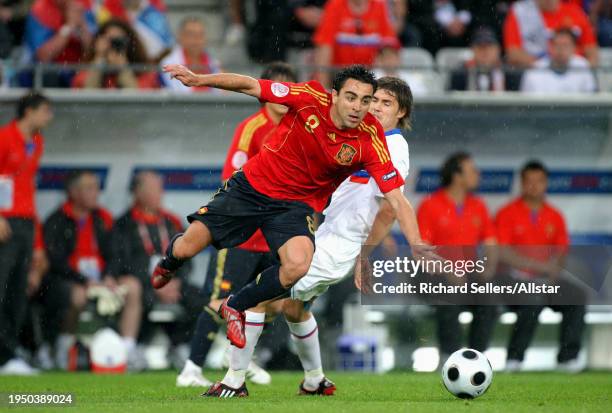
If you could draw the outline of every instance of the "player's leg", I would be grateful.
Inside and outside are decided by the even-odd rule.
[[[143,308],[142,293],[142,287],[140,281],[132,275],[121,276],[118,280],[118,284],[126,289],[125,302],[119,320],[119,331],[123,339],[128,352],[128,361],[129,367],[135,370],[140,370],[146,367],[146,363],[138,352],[136,346],[141,324]]]
[[[313,314],[305,308],[305,303],[299,300],[287,299],[283,303],[283,312],[297,350],[298,355],[305,373],[304,379],[300,385],[299,394],[304,395],[333,395],[336,389],[334,383],[327,379],[323,373],[317,323]]]
[[[266,314],[266,303],[261,303],[256,307],[245,311],[245,345],[241,348],[232,346],[230,353],[230,365],[223,379],[212,386],[202,396],[209,397],[244,397],[249,395],[245,384],[247,371],[252,359],[255,347],[263,330]]]
[[[532,340],[538,324],[538,317],[543,308],[541,305],[519,305],[511,308],[516,312],[517,319],[512,329],[511,335],[508,346],[507,352],[506,371],[516,371],[520,370],[524,355]]]
[[[270,300],[279,298],[289,294],[290,289],[308,270],[314,251],[314,246],[310,238],[303,236],[297,236],[290,239],[277,251],[280,258],[280,264],[273,265],[264,271],[254,280],[248,284],[228,300],[228,305],[234,309],[241,311],[256,307],[259,303]]]
[[[191,222],[186,231],[182,234],[177,234],[171,241],[166,251],[164,256],[157,265],[151,277],[151,282],[155,288],[161,288],[166,285],[186,260],[191,258],[196,255],[205,248],[212,243],[213,239],[210,231],[204,223],[196,220]]]

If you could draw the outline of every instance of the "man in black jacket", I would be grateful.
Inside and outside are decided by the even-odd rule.
[[[174,364],[182,365],[187,354],[187,344],[190,339],[193,326],[205,303],[197,288],[189,284],[186,280],[191,267],[187,265],[179,270],[179,277],[175,278],[163,289],[154,290],[149,281],[149,275],[173,236],[183,231],[183,226],[179,218],[162,208],[163,189],[163,178],[154,171],[141,171],[134,176],[130,189],[133,195],[133,205],[116,221],[113,232],[113,258],[108,271],[117,276],[129,274],[139,280],[142,289],[143,307],[142,329],[140,339],[145,340],[149,338],[152,332],[152,326],[147,316],[155,303],[174,305],[183,310],[175,322],[163,324],[177,356]]]
[[[43,304],[46,308],[45,329],[49,340],[56,343],[56,367],[67,368],[68,358],[68,349],[72,346],[80,314],[88,303],[88,292],[92,287],[103,286],[115,291],[123,291],[124,303],[119,322],[119,329],[128,351],[128,362],[139,358],[135,345],[140,326],[142,308],[140,283],[132,276],[113,277],[108,271],[108,264],[111,259],[111,232],[113,221],[111,214],[98,206],[100,183],[98,177],[90,172],[78,171],[69,175],[66,182],[67,201],[48,217],[44,225],[43,232],[50,265],[49,273],[41,290]]]

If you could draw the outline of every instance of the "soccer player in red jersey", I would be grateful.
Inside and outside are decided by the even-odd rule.
[[[317,82],[295,83],[260,80],[237,74],[196,75],[182,65],[166,65],[163,70],[187,86],[206,86],[244,93],[266,102],[278,103],[290,107],[279,126],[258,155],[253,158],[218,191],[210,202],[188,217],[190,225],[183,235],[175,238],[152,275],[152,283],[159,289],[168,282],[184,260],[191,258],[210,244],[219,249],[238,245],[250,237],[257,229],[261,229],[272,251],[278,254],[280,263],[265,270],[253,281],[222,303],[220,313],[227,323],[227,335],[231,343],[240,348],[244,347],[246,340],[244,332],[244,311],[262,302],[288,295],[290,287],[308,272],[314,251],[313,211],[321,212],[333,192],[344,179],[354,172],[364,168],[373,178],[396,213],[401,229],[416,255],[434,258],[433,248],[422,243],[413,208],[399,189],[404,182],[391,162],[381,124],[368,112],[377,84],[373,74],[363,66],[352,66],[337,72],[331,95]]]
[[[521,170],[521,195],[501,208],[497,214],[496,221],[499,242],[502,247],[501,261],[510,265],[511,278],[532,280],[539,279],[545,282],[551,281],[566,288],[563,277],[559,277],[569,244],[569,238],[564,218],[561,213],[546,200],[548,181],[548,171],[540,161],[528,161]],[[560,348],[557,356],[558,366],[562,371],[577,372],[584,367],[578,359],[584,327],[585,305],[552,305],[552,310],[563,313],[560,338]],[[520,370],[525,353],[533,338],[538,324],[538,317],[547,302],[537,296],[534,305],[511,306],[517,315],[508,346],[506,366],[507,371]],[[570,290],[579,291],[574,284]]]
[[[41,132],[52,120],[53,114],[49,100],[44,96],[37,93],[28,93],[18,101],[16,119],[0,128],[0,322],[0,374],[11,374],[30,375],[38,372],[17,355],[18,336],[26,315],[27,291],[27,277],[33,250],[36,212],[35,203],[35,179],[43,153],[44,139]]]
[[[213,384],[202,373],[202,368],[219,328],[217,313],[223,300],[241,288],[274,263],[275,258],[270,250],[261,230],[257,230],[246,242],[234,248],[222,249],[211,259],[202,295],[210,300],[198,317],[191,344],[190,355],[176,381],[178,387],[195,386],[207,387]],[[222,181],[228,181],[233,173],[241,169],[245,163],[259,152],[267,138],[273,134],[281,119],[288,110],[286,106],[273,103],[264,103],[258,111],[241,122],[237,127],[228,151],[222,173]],[[261,75],[261,79],[270,79],[276,81],[297,81],[297,74],[288,64],[279,62],[268,65]],[[270,380],[269,374],[251,361],[248,367],[247,375],[251,381],[257,384],[268,384]],[[254,316],[247,312],[247,323]]]

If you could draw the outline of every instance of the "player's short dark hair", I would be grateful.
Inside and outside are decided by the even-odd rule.
[[[204,27],[205,27],[204,23],[202,19],[196,16],[192,15],[188,15],[181,20],[179,24],[179,29],[180,31],[184,30],[187,25],[191,23],[195,23],[199,24]]]
[[[452,154],[445,160],[440,170],[440,181],[442,187],[446,188],[452,184],[453,179],[454,175],[462,172],[462,163],[467,160],[471,159],[471,155],[466,152],[460,151]]]
[[[297,74],[293,67],[289,64],[282,62],[272,62],[265,67],[261,75],[261,79],[273,80],[280,79],[285,79],[291,82],[297,82],[298,78]]]
[[[362,65],[352,65],[338,71],[333,79],[332,88],[338,92],[340,91],[348,79],[354,79],[360,82],[370,84],[373,88],[373,92],[377,91],[378,83],[375,76],[373,72]]]
[[[99,177],[96,173],[90,170],[82,169],[76,169],[69,172],[68,173],[64,181],[64,188],[67,193],[76,185],[83,176],[88,175]]]
[[[566,27],[562,27],[562,28],[556,30],[553,35],[553,39],[559,37],[557,36],[561,36],[565,35],[571,38],[574,45],[576,45],[578,40],[578,37],[575,32],[571,30],[572,29]]]
[[[23,119],[26,113],[27,109],[37,109],[43,104],[49,104],[50,102],[48,98],[42,94],[37,92],[32,91],[21,97],[17,103],[16,114],[18,119]]]
[[[131,179],[129,186],[129,190],[132,194],[136,192],[136,190],[140,188],[143,183],[143,176],[149,174],[156,176],[161,178],[161,174],[153,169],[147,169],[145,170],[141,170],[134,174]]]
[[[533,171],[539,171],[545,174],[547,178],[549,173],[545,165],[540,161],[535,159],[533,159],[528,161],[522,166],[520,173],[521,177],[523,180],[526,174],[527,173]]]
[[[398,102],[399,108],[401,110],[405,110],[405,114],[399,121],[399,128],[410,130],[411,128],[411,117],[413,106],[413,96],[410,87],[406,82],[399,78],[386,76],[378,79],[378,90],[385,90],[395,97]]]

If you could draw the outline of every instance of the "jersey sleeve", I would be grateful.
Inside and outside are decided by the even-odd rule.
[[[433,243],[433,223],[434,219],[433,214],[430,212],[429,203],[427,199],[422,202],[417,211],[417,220],[422,240],[428,243]]]
[[[597,42],[593,28],[586,14],[583,10],[576,6],[576,16],[581,32],[580,38],[578,40],[579,45],[583,47],[588,47],[597,46]]]
[[[339,1],[335,0],[330,0],[325,6],[321,20],[321,21],[313,36],[313,43],[318,46],[332,46],[334,43],[337,30],[337,25],[338,19],[337,12],[339,5]]]
[[[485,204],[483,202],[481,208],[481,220],[483,224],[482,227],[482,231],[480,235],[480,242],[488,240],[496,239],[496,234],[495,227],[488,210]]]
[[[245,131],[246,122],[242,122],[236,129],[229,149],[226,158],[222,173],[222,180],[224,181],[230,178],[235,171],[240,169],[248,161],[248,155],[247,151],[241,150],[239,148],[239,143]]]
[[[557,222],[558,230],[556,235],[555,244],[559,246],[567,247],[569,244],[569,237],[566,226],[565,221],[563,217],[560,213],[557,213]]]
[[[514,11],[511,10],[507,15],[503,27],[503,41],[505,49],[512,48],[522,48],[522,41],[517,21],[515,16]]]
[[[393,189],[400,188],[404,185],[404,180],[392,162],[389,153],[386,142],[384,138],[384,133],[379,123],[375,125],[365,125],[364,128],[370,135],[371,139],[368,143],[368,145],[364,145],[364,157],[362,160],[365,169],[368,173],[376,182],[380,190],[383,194],[392,191]]]
[[[315,81],[311,81],[303,83],[280,82],[270,80],[260,79],[259,82],[261,88],[260,101],[281,104],[293,108],[298,108],[302,105],[312,103],[314,101],[324,106],[328,106],[330,103],[328,94],[320,83]]]
[[[497,242],[502,245],[512,245],[512,218],[508,210],[504,208],[498,212],[495,221],[495,227],[497,239]]]

